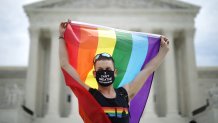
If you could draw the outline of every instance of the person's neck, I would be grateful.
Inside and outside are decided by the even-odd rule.
[[[105,87],[99,86],[98,89],[106,98],[115,98],[116,96],[115,89],[114,91],[113,85],[109,85],[111,86]]]

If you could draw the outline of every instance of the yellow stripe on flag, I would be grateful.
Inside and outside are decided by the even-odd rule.
[[[103,28],[98,28],[98,44],[96,54],[97,54],[105,52],[110,54],[111,55],[112,55],[115,47],[116,41],[116,36],[115,31],[111,30],[101,29]],[[90,72],[89,72],[85,81],[86,84],[93,88],[98,88],[96,80],[93,75],[94,68],[94,66]]]

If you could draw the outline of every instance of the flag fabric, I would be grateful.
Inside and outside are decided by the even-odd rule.
[[[134,78],[142,69],[153,57],[157,55],[159,49],[160,43],[160,35],[150,34],[145,33],[122,30],[117,29],[103,26],[90,24],[79,22],[72,21],[67,24],[67,26],[64,36],[66,44],[69,59],[69,63],[74,67],[80,76],[81,80],[86,84],[93,88],[97,88],[97,83],[92,73],[93,69],[93,59],[95,55],[101,53],[105,52],[111,54],[115,62],[115,67],[118,71],[118,73],[113,84],[115,89],[125,85],[132,81]],[[83,119],[85,123],[96,123],[101,122],[108,123],[110,122],[107,117],[104,113],[101,107],[88,91],[86,90],[78,84],[76,82],[67,72],[62,69],[65,78],[66,84],[70,87],[77,97],[79,102],[79,108],[80,114]],[[130,123],[138,123],[144,110],[148,97],[152,83],[154,73],[150,75],[143,86],[130,102]]]

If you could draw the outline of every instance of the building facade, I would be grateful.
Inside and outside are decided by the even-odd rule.
[[[138,31],[166,35],[170,41],[170,50],[164,62],[155,73],[154,83],[144,112],[140,122],[165,123],[185,123],[194,120],[201,123],[213,123],[217,122],[217,87],[218,81],[217,68],[212,69],[202,68],[197,69],[195,60],[194,45],[194,36],[195,32],[194,23],[194,19],[200,8],[192,5],[174,0],[109,0],[47,0],[24,6],[25,11],[28,17],[30,25],[29,30],[31,43],[30,48],[29,65],[27,71],[25,82],[21,87],[20,91],[22,99],[19,103],[23,106],[17,106],[15,113],[17,119],[13,120],[17,123],[31,123],[64,122],[69,123],[73,122],[80,123],[82,121],[78,113],[78,106],[76,98],[65,84],[60,69],[58,55],[58,29],[60,22],[69,20],[80,21],[134,31]]]

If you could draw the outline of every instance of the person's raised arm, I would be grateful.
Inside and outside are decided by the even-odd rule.
[[[59,35],[60,33],[59,38],[59,55],[60,65],[62,69],[63,69],[72,77],[81,85],[87,90],[89,89],[89,86],[83,83],[79,76],[79,75],[75,69],[69,64],[68,54],[66,48],[66,44],[64,38],[63,38],[67,23],[68,22],[63,22],[65,23],[61,23],[59,27]],[[71,85],[69,83],[65,83],[69,86]]]
[[[144,84],[145,82],[148,78],[160,65],[163,61],[169,49],[168,44],[169,46],[169,42],[167,38],[163,36],[161,36],[161,44],[160,49],[158,53],[149,63],[145,65],[143,69],[139,73],[130,84],[125,85],[124,87],[127,91],[129,95],[129,98],[132,99],[135,95],[141,88]]]

